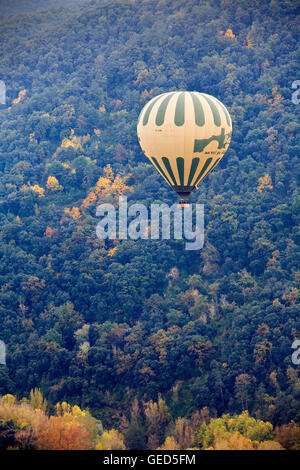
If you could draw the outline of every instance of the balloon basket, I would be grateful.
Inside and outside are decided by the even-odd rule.
[[[181,208],[188,207],[189,205],[189,201],[184,199],[181,199],[178,204],[179,207]]]

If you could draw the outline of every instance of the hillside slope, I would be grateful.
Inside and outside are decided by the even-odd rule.
[[[40,387],[50,403],[64,400],[90,408],[97,419],[118,423],[135,396],[145,401],[163,395],[174,417],[187,415],[208,405],[213,416],[245,410],[276,425],[300,419],[299,399],[300,395],[299,369],[291,362],[293,340],[300,337],[299,306],[299,223],[300,219],[299,106],[292,103],[292,82],[297,79],[298,50],[297,1],[213,0],[201,3],[190,0],[152,0],[139,2],[112,2],[108,7],[92,2],[58,17],[57,10],[34,12],[1,20],[0,71],[7,88],[7,103],[0,108],[0,284],[0,337],[7,345],[7,366],[0,369],[0,393],[27,394],[32,387]],[[185,251],[183,241],[141,241],[101,242],[96,238],[96,206],[99,201],[113,201],[125,191],[130,202],[175,202],[176,196],[147,163],[136,138],[136,121],[143,104],[158,93],[177,89],[197,90],[217,96],[229,109],[233,120],[233,136],[229,151],[191,200],[205,204],[205,247],[199,252]],[[107,187],[102,187],[100,177],[108,178]]]

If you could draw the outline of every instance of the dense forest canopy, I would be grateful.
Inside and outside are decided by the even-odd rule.
[[[82,4],[86,2],[86,0],[29,0],[0,0],[0,17],[18,16],[24,13],[33,12],[39,10],[60,9],[58,8],[74,6]],[[103,0],[102,4],[108,3]]]
[[[299,301],[300,278],[299,105],[292,103],[292,84],[299,76],[299,0],[207,0],[147,0],[136,2],[87,2],[56,9],[51,2],[42,2],[38,11],[34,1],[26,2],[31,11],[4,8],[0,16],[0,79],[6,83],[6,105],[0,105],[0,299],[1,339],[7,347],[6,366],[0,366],[0,394],[28,395],[34,387],[40,388],[50,404],[64,401],[88,409],[110,429],[132,416],[132,404],[163,398],[173,419],[190,416],[207,406],[214,417],[247,411],[255,418],[270,421],[274,427],[300,420],[300,390],[299,367],[291,362],[293,340],[300,338]],[[217,97],[228,107],[234,124],[231,144],[223,159],[190,199],[205,205],[205,245],[200,252],[185,251],[183,241],[102,241],[96,238],[96,206],[103,201],[117,204],[118,196],[126,193],[129,203],[175,202],[177,197],[146,160],[136,138],[136,122],[141,108],[152,96],[172,90],[197,90]],[[137,418],[131,434],[141,435]]]

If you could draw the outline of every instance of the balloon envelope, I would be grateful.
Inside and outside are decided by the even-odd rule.
[[[156,96],[145,105],[140,114],[137,126],[137,134],[142,150],[167,183],[185,200],[191,192],[219,162],[229,146],[232,130],[232,122],[228,111],[222,103],[211,95],[195,92],[181,91],[183,92],[169,92]]]

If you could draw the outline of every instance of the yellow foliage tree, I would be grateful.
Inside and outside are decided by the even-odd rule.
[[[59,183],[56,177],[54,176],[49,176],[47,180],[47,186],[46,184],[48,190],[55,192],[53,191],[57,191],[63,189],[63,188]]]
[[[73,147],[75,150],[80,149],[82,150],[82,144],[84,144],[88,141],[89,141],[91,137],[90,134],[89,134],[82,136],[76,136],[74,132],[74,129],[71,129],[71,132],[69,138],[65,138],[63,139],[60,147],[63,148]]]
[[[112,430],[106,431],[101,436],[100,440],[96,446],[95,450],[125,450],[124,438],[122,434],[118,431],[114,429],[110,429]]]
[[[37,388],[30,390],[30,403],[33,409],[37,410],[41,410],[44,412],[46,412],[47,406],[47,401],[43,396],[42,392]]]
[[[278,442],[274,441],[266,441],[259,443],[257,447],[257,450],[284,450],[284,448]]]
[[[45,196],[45,190],[37,184],[33,186],[32,187],[28,181],[28,185],[24,184],[20,189],[22,191],[26,191],[31,190],[35,192],[39,195],[40,198]]]
[[[45,190],[43,188],[36,184],[36,185],[30,187],[34,192],[38,193],[38,194],[40,198],[44,197],[45,193]]]
[[[125,184],[130,175],[122,176],[124,177],[118,176],[114,177],[114,173],[113,172],[110,163],[103,169],[104,176],[101,176],[96,183],[95,192],[97,196],[101,198],[108,197],[109,195],[120,196],[126,191],[132,191],[132,187],[128,186]]]
[[[12,101],[12,104],[15,105],[19,103],[22,99],[24,99],[27,93],[27,91],[28,90],[24,89],[22,90],[18,93],[18,97]]]
[[[82,211],[91,205],[95,202],[96,202],[97,198],[96,194],[92,190],[84,200],[81,206]]]
[[[102,427],[101,423],[91,416],[88,410],[82,410],[77,405],[71,406],[67,402],[59,403],[55,406],[56,415],[49,418],[46,413],[47,403],[39,389],[31,390],[29,399],[24,398],[19,402],[14,395],[6,395],[0,398],[0,421],[11,421],[20,428],[21,432],[19,430],[15,437],[21,446],[30,443],[36,448],[40,450],[78,450],[93,449],[102,431]],[[17,450],[18,446],[13,448]]]
[[[45,421],[47,418],[42,410],[38,409],[34,410],[28,401],[24,399],[20,404],[13,395],[4,395],[0,400],[0,420],[5,421],[13,421],[18,427],[23,428],[29,426],[33,428],[37,428],[40,423]]]
[[[217,438],[213,447],[215,451],[216,450],[254,450],[255,448],[254,443],[249,439],[240,434],[240,433],[237,432],[233,434],[227,434],[226,437]]]
[[[71,211],[70,212],[71,217],[76,220],[82,217],[81,216],[81,215],[78,207],[73,207]]]
[[[112,168],[110,164],[107,164],[104,168],[103,170],[105,177],[106,178],[110,180],[111,181],[113,181],[114,177],[114,174]]]
[[[76,405],[72,406],[66,402],[58,403],[55,405],[56,416],[63,416],[66,422],[74,422],[84,427],[92,438],[95,440],[97,436],[97,432],[98,422],[95,418],[92,417],[88,410],[81,410],[79,406]]]
[[[79,220],[77,219],[81,218],[81,214],[79,209],[78,207],[74,207],[70,210],[71,209],[67,208],[64,210],[65,214],[66,214],[75,220]]]
[[[129,175],[124,177],[117,176],[114,180],[112,184],[112,192],[117,195],[120,196],[127,190],[131,191],[133,189],[125,184],[126,181],[129,177]]]
[[[98,196],[101,197],[105,195],[109,190],[111,187],[111,182],[108,178],[102,177],[100,177],[97,182],[96,185],[95,191]]]
[[[299,296],[299,291],[296,287],[292,288],[290,292],[282,296],[282,299],[286,302],[291,305],[295,304]]]
[[[212,447],[219,450],[252,450],[256,448],[258,443],[270,440],[273,434],[273,427],[271,423],[263,421],[250,417],[247,411],[245,411],[239,415],[233,417],[227,414],[224,415],[220,418],[214,418],[208,424],[204,423],[202,424],[195,434],[195,442],[198,447],[206,449]]]
[[[276,105],[276,104],[281,102],[284,98],[283,97],[278,91],[278,87],[273,87],[272,89],[272,93],[273,97],[267,100],[271,105]]]
[[[109,250],[108,249],[107,256],[112,257],[115,253],[116,252],[118,247],[116,246],[114,247]]]
[[[273,189],[272,181],[270,175],[266,173],[263,177],[259,178],[258,180],[259,186],[258,184],[257,190],[258,192],[263,193],[264,190],[269,189]]]
[[[171,450],[179,450],[180,448],[180,447],[175,440],[174,437],[173,437],[167,436],[169,437],[166,437],[164,444],[159,448],[156,450],[164,450],[162,451]]]
[[[75,136],[71,139],[65,138],[62,140],[61,147],[64,148],[72,147],[73,148],[76,150],[80,148],[82,148],[80,142],[76,136]]]

